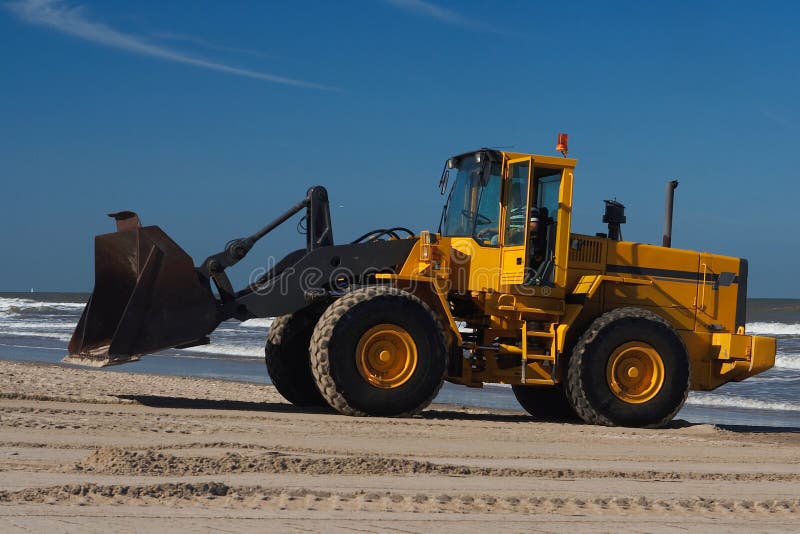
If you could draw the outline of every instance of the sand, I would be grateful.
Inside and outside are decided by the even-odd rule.
[[[800,430],[694,425],[678,421],[669,429],[648,430],[537,422],[523,413],[436,405],[412,419],[352,418],[325,411],[303,411],[286,404],[271,386],[205,379],[95,371],[43,364],[0,361],[0,525],[3,531],[107,531],[177,530],[376,532],[484,531],[501,527],[504,532],[555,531],[610,531],[663,532],[676,530],[757,531],[796,531],[800,514]]]

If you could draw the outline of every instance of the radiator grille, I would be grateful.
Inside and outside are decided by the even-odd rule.
[[[600,264],[602,261],[603,248],[604,242],[600,239],[594,239],[583,237],[572,237],[570,246],[569,259],[570,262],[595,264]]]

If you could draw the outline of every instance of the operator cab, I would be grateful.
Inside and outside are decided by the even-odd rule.
[[[448,159],[440,184],[444,193],[448,181],[453,181],[443,211],[439,232],[444,237],[471,238],[480,248],[499,248],[501,253],[502,282],[530,285],[553,285],[556,264],[556,239],[558,226],[562,175],[566,165],[573,166],[575,161],[482,149]]]

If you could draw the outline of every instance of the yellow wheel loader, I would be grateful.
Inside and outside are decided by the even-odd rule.
[[[662,246],[623,241],[624,205],[607,200],[603,219],[608,231],[591,235],[571,231],[572,197],[576,160],[567,158],[564,142],[561,157],[532,155],[484,148],[447,159],[439,186],[446,199],[438,231],[415,234],[402,227],[375,230],[348,244],[334,244],[326,189],[311,187],[305,199],[253,235],[236,239],[195,267],[190,257],[157,226],[142,227],[135,212],[114,213],[118,231],[95,237],[95,288],[71,340],[66,362],[99,366],[125,363],[161,349],[189,347],[210,342],[208,336],[223,320],[276,317],[266,341],[266,364],[274,386],[287,400],[299,406],[329,405],[347,415],[403,416],[418,413],[432,401],[445,380],[470,387],[491,383],[508,384],[525,410],[542,419],[579,417],[590,424],[648,427],[666,425],[681,408],[690,390],[707,390],[763,372],[775,364],[776,339],[745,334],[748,265],[745,259],[671,248],[672,199],[677,182],[668,183],[665,229]],[[244,258],[257,241],[300,212],[304,212],[306,247],[291,253],[246,288],[235,291],[225,271]]]

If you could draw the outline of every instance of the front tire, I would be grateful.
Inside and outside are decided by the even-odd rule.
[[[388,286],[372,286],[347,293],[328,308],[319,320],[312,336],[310,350],[313,376],[320,391],[331,407],[346,415],[405,416],[416,414],[429,405],[442,386],[447,366],[447,354],[445,338],[441,323],[429,306],[416,297],[404,291]]]
[[[637,308],[619,308],[604,314],[595,320],[583,334],[574,348],[569,361],[567,389],[570,401],[577,414],[586,422],[608,426],[659,427],[668,423],[682,407],[687,397],[690,384],[690,363],[684,343],[675,330],[661,317],[650,311]]]
[[[298,407],[324,407],[327,403],[320,393],[313,378],[310,365],[309,346],[314,327],[322,312],[311,309],[304,309],[293,314],[281,316],[275,319],[268,333],[265,350],[265,360],[267,369],[273,385],[286,400]]]

